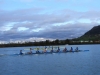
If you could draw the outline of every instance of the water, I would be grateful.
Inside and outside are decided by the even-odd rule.
[[[39,54],[31,55],[12,55],[15,53],[19,53],[19,50],[27,48],[28,47],[18,47],[4,48],[0,48],[0,75],[100,75],[100,59],[99,61],[100,53],[100,45],[69,45],[68,44],[67,48],[70,49],[70,47],[76,48],[77,46],[80,48],[78,49],[84,50],[88,50],[90,51],[82,52],[67,53],[49,54],[45,54],[37,55]],[[24,52],[28,52],[28,50],[24,50]]]

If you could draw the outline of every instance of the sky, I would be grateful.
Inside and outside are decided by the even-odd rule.
[[[37,41],[51,40],[60,39],[60,40],[67,39],[76,38],[82,36],[85,32],[89,31],[92,27],[100,25],[100,0],[0,0],[0,43],[13,42],[23,42],[32,41],[30,42]]]

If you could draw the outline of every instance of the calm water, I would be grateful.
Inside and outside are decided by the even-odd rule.
[[[71,46],[74,48],[79,47],[79,49],[84,50],[88,50],[90,51],[82,52],[66,53],[50,54],[46,54],[36,55],[38,54],[32,55],[21,55],[23,56],[16,55],[12,55],[15,53],[19,53],[19,51],[21,48],[24,52],[28,52],[28,50],[23,50],[24,49],[28,47],[20,47],[4,48],[0,48],[0,75],[100,75],[100,45],[72,45],[69,46],[68,44],[67,48],[70,49]]]

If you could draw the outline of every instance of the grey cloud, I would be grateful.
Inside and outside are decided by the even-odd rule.
[[[98,23],[94,22],[96,23],[79,23],[78,20],[81,19],[90,19],[90,20],[94,18],[98,20],[99,20],[100,15],[99,13],[100,11],[84,12],[78,12],[70,10],[63,10],[63,12],[58,12],[61,14],[52,14],[40,13],[44,10],[38,9],[32,9],[34,8],[25,10],[11,11],[13,12],[1,11],[4,13],[0,13],[0,26],[5,26],[9,23],[11,22],[15,22],[10,30],[5,31],[1,31],[0,34],[0,38],[1,40],[5,40],[16,39],[16,40],[21,39],[26,39],[35,37],[39,38],[43,37],[42,38],[62,39],[73,38],[81,36],[83,34],[91,28],[96,25],[98,25]],[[68,21],[74,21],[74,23],[69,23],[57,26],[55,25],[54,27],[54,23],[55,24],[66,22],[70,22]],[[20,27],[24,27],[29,28],[28,30],[24,31],[18,31],[19,26]],[[39,30],[39,32],[31,31],[36,29],[38,28],[43,28],[43,30]],[[98,14],[98,16],[97,16],[93,14]],[[38,10],[35,12],[33,11]]]

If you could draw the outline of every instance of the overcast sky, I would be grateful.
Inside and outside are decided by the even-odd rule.
[[[89,30],[94,26],[95,26],[99,25],[100,21],[100,0],[0,0],[0,42],[4,42],[19,41],[29,41],[40,40],[42,41],[46,39],[52,40],[55,39],[61,39],[74,38],[78,37],[82,35]]]

